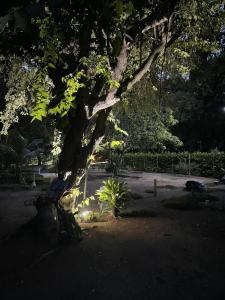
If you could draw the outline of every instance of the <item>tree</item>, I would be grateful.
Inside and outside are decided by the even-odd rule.
[[[154,69],[157,60],[176,41],[189,43],[201,35],[204,15],[210,13],[208,19],[214,21],[223,11],[219,1],[211,1],[195,0],[190,1],[176,0],[148,0],[142,1],[134,0],[130,1],[120,0],[85,0],[81,1],[57,0],[45,1],[13,1],[13,7],[9,6],[2,16],[0,26],[1,38],[0,42],[4,72],[7,75],[7,68],[13,68],[15,59],[20,59],[20,70],[24,70],[19,80],[15,73],[11,74],[11,83],[8,87],[6,108],[11,103],[11,99],[19,92],[21,100],[14,109],[15,114],[25,107],[23,100],[26,100],[28,110],[33,119],[54,118],[59,129],[63,132],[65,136],[61,153],[59,159],[59,172],[70,172],[69,180],[72,186],[78,186],[86,168],[90,162],[90,157],[104,137],[106,121],[114,105],[120,101],[125,93],[144,77],[146,73]],[[198,28],[198,35],[194,36],[195,28]],[[15,90],[15,81],[18,86]]]
[[[184,142],[187,149],[195,150],[200,148],[203,151],[209,151],[216,148],[224,151],[225,147],[223,134],[225,127],[224,104],[225,106],[224,87],[224,68],[225,60],[224,53],[220,52],[215,56],[209,55],[207,59],[202,60],[201,63],[195,71],[191,72],[189,81],[181,80],[180,84],[176,83],[176,90],[173,97],[177,104],[176,113],[177,117],[180,119],[179,124],[175,126],[175,133],[184,137]]]
[[[185,149],[193,151],[197,150],[208,151],[217,148],[224,151],[224,141],[222,132],[224,131],[224,115],[223,111],[224,103],[224,34],[223,26],[220,30],[216,19],[213,22],[215,26],[210,26],[210,30],[204,30],[201,34],[202,40],[206,40],[207,44],[203,46],[202,42],[196,47],[189,43],[181,47],[177,48],[177,44],[174,44],[167,53],[166,62],[164,66],[164,77],[162,82],[164,93],[163,98],[170,102],[175,111],[175,116],[178,122],[172,130],[174,134],[179,136],[184,143]]]
[[[173,114],[170,103],[166,103],[167,100],[161,101],[162,96],[159,92],[160,88],[160,79],[154,85],[150,76],[145,76],[145,78],[140,82],[136,84],[135,89],[126,94],[122,102],[117,104],[112,110],[113,116],[108,120],[110,121],[114,115],[114,118],[111,123],[106,127],[106,136],[107,140],[122,141],[125,145],[125,150],[135,152],[150,152],[173,151],[178,149],[182,146],[182,142],[170,132],[171,129],[177,122]]]

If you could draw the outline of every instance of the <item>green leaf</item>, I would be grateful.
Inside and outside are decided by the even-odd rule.
[[[51,68],[56,69],[55,65],[52,63],[48,63],[48,66]]]
[[[120,146],[125,142],[117,140],[113,140],[114,141],[111,141],[110,146],[113,150],[114,149],[121,147]]]

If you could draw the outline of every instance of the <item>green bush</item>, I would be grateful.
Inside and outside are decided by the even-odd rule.
[[[100,220],[101,214],[100,212],[90,211],[91,212],[84,216],[81,215],[80,220],[81,221],[86,223],[99,222]]]
[[[49,183],[49,178],[45,178],[44,176],[37,174],[35,174],[35,182],[38,184],[43,184],[47,183],[45,184]],[[32,184],[32,183],[34,179],[34,175],[33,174],[23,173],[22,174],[24,178],[26,183],[28,184]]]
[[[124,200],[127,193],[127,188],[125,183],[113,178],[103,181],[103,185],[104,184],[102,188],[96,191],[96,195],[98,196],[100,203],[106,202],[111,209],[112,209],[115,216],[117,216],[119,208],[121,207],[123,200]]]
[[[158,153],[125,153],[123,157],[122,163],[122,167],[127,168],[132,168],[138,170],[143,170],[151,172],[159,172],[174,173],[188,175],[190,170],[190,174],[196,176],[215,177],[217,178],[221,176],[223,172],[220,170],[225,167],[225,152],[220,152],[216,150],[208,153],[201,152],[187,153],[189,152],[171,153],[169,152],[157,154]],[[116,154],[113,155],[116,156]]]

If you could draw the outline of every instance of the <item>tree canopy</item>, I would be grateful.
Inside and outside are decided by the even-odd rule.
[[[191,54],[196,57],[200,50],[215,51],[220,48],[221,41],[217,42],[223,28],[224,7],[220,1],[215,0],[211,1],[197,0],[188,1],[178,0],[150,0],[140,1],[136,0],[128,1],[123,0],[73,1],[66,0],[26,1],[11,1],[1,13],[0,26],[0,45],[1,69],[5,77],[7,88],[5,99],[5,110],[1,113],[0,118],[2,125],[2,134],[6,134],[11,123],[17,120],[19,114],[29,114],[33,120],[42,120],[47,117],[55,121],[55,126],[63,132],[65,137],[60,157],[59,166],[59,171],[72,171],[75,181],[80,178],[89,161],[90,157],[104,136],[106,120],[115,104],[121,101],[126,93],[150,71],[154,71],[156,77],[161,78],[167,75],[160,66],[164,60],[167,49],[171,49],[171,56],[182,57],[183,64],[177,66],[186,70],[185,59]]]

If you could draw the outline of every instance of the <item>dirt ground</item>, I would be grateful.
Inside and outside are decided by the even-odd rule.
[[[23,207],[24,200],[36,196],[40,191],[5,190],[0,192],[0,299],[58,299],[63,300],[82,299],[135,299],[172,300],[176,299],[189,300],[199,300],[204,299],[221,300],[225,299],[225,287],[224,283],[225,275],[225,213],[217,209],[212,210],[208,208],[192,211],[179,211],[163,208],[160,202],[162,198],[185,193],[182,189],[187,177],[142,173],[133,173],[122,176],[132,192],[140,193],[143,198],[134,200],[126,209],[131,210],[145,209],[154,211],[155,216],[146,218],[123,218],[106,222],[87,224],[82,224],[84,231],[84,238],[82,242],[53,247],[28,230],[18,230],[18,228],[35,214],[35,210],[31,207]],[[92,193],[104,178],[104,174],[97,174],[93,172],[89,177],[88,192]],[[212,187],[213,179],[207,179],[207,184],[222,201],[225,195],[224,187]],[[153,180],[156,176],[160,187],[157,197],[145,192],[147,188],[151,189]]]

